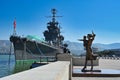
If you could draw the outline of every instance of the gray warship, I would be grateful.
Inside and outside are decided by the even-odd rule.
[[[23,64],[25,64],[32,65],[30,64],[37,60],[39,61],[39,58],[42,56],[56,56],[57,53],[63,53],[63,42],[64,38],[61,34],[60,27],[59,23],[56,21],[56,17],[60,17],[58,16],[56,16],[56,9],[52,9],[51,12],[52,12],[52,16],[49,16],[52,20],[47,23],[47,30],[44,31],[43,34],[45,38],[43,39],[41,39],[35,36],[29,35],[25,37],[21,37],[15,34],[17,33],[14,33],[14,34],[10,36],[10,41],[13,43],[14,49],[15,58],[16,62],[16,66],[18,66],[19,67],[22,63],[22,66],[27,66]],[[14,30],[15,32],[15,27]],[[17,72],[19,71],[14,71]]]

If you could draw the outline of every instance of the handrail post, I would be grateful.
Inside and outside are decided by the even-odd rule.
[[[48,56],[47,58],[47,65],[48,63]]]
[[[41,55],[40,57],[40,64],[41,62]]]

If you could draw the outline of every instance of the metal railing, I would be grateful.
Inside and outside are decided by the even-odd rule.
[[[51,62],[55,62],[56,60],[56,56],[40,56],[40,63],[44,62],[48,62],[46,63]]]

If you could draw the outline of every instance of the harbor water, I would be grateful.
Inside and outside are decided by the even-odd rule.
[[[47,64],[48,62],[48,60],[56,61],[55,60],[54,56],[52,59],[52,57],[50,58],[44,57],[40,59],[36,59],[26,60],[17,60],[15,63],[15,56],[13,55],[0,55],[0,78],[6,76],[16,73],[26,70],[30,69],[31,67],[34,62],[44,62],[46,64],[40,64],[37,66],[41,66]]]
[[[15,59],[14,55],[0,55],[0,78],[6,76],[11,75],[13,72],[15,64]]]

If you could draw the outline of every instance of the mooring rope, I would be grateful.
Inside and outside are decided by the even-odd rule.
[[[38,46],[37,42],[35,42],[35,44],[39,52],[42,56],[45,56],[41,50]]]

